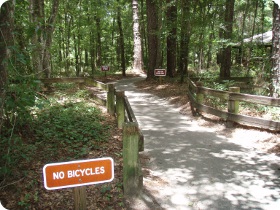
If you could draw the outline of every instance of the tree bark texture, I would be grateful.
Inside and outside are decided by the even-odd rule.
[[[32,44],[36,47],[32,54],[33,67],[36,73],[41,74],[43,72],[46,78],[50,77],[51,71],[51,58],[50,49],[52,42],[52,38],[55,27],[55,23],[58,12],[59,0],[52,0],[52,8],[49,16],[47,20],[45,20],[45,13],[44,0],[29,0],[30,10],[30,18],[32,22],[36,27],[34,29],[34,34],[32,40]]]
[[[158,15],[157,4],[156,0],[146,0],[147,12],[147,22],[148,50],[148,66],[147,70],[148,70],[147,74],[147,78],[149,79],[154,77],[154,69],[156,68],[158,53],[158,44],[159,39],[158,38]]]
[[[126,76],[126,72],[125,57],[124,37],[122,24],[121,15],[121,7],[122,6],[118,5],[117,16],[117,21],[119,32],[119,43],[121,63],[122,75],[125,76]],[[119,4],[119,0],[118,0],[118,2]]]
[[[134,45],[133,64],[133,70],[139,73],[140,72],[143,70],[143,66],[142,51],[141,37],[140,33],[139,16],[138,0],[132,0],[133,21],[133,29]]]
[[[176,1],[168,0],[166,0],[167,8],[166,15],[168,32],[167,39],[167,75],[173,78],[176,70],[176,54],[177,46],[176,48],[177,42],[176,38],[177,36],[177,10]]]
[[[274,2],[273,17],[273,29],[272,48],[272,65],[273,63],[271,74],[271,96],[277,98],[279,98],[280,92],[280,11],[279,6],[275,3]]]
[[[0,11],[0,132],[1,134],[2,125],[4,122],[4,110],[6,94],[6,86],[8,82],[8,67],[10,60],[11,56],[11,52],[8,47],[13,45],[13,31],[14,21],[13,17],[14,9],[14,5],[13,1],[8,1],[3,4]]]
[[[224,18],[225,24],[225,29],[223,33],[223,38],[228,41],[230,41],[232,37],[233,26],[234,10],[234,6],[235,0],[226,0],[225,19]],[[223,78],[228,78],[230,77],[231,59],[231,46],[227,45],[225,47],[224,45],[221,55],[221,60],[220,77]]]
[[[188,69],[189,49],[189,45],[191,33],[190,20],[190,1],[188,0],[181,0],[182,15],[181,24],[181,31],[180,50],[179,65],[179,69],[178,69],[181,75],[181,82],[185,81],[184,80],[184,77],[187,73]]]

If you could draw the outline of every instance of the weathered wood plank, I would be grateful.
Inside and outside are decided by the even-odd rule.
[[[280,107],[280,99],[278,98],[279,99],[263,96],[252,95],[246,94],[234,93],[230,93],[230,99],[233,100],[237,100],[247,102],[258,104],[273,106],[275,106]]]
[[[136,118],[129,102],[127,97],[125,95],[124,99],[125,97],[125,106],[126,112],[130,123],[131,122],[137,122]]]
[[[124,91],[116,91],[116,108],[117,122],[118,128],[121,129],[123,128],[123,124],[125,121],[125,108]]]
[[[139,149],[138,147],[139,143],[138,127],[137,123],[124,123],[123,130],[123,181],[124,195],[127,196],[137,195],[139,194],[141,190],[141,186],[139,178],[141,177],[141,170],[139,160],[139,153],[138,155]]]
[[[234,122],[245,125],[250,126],[272,130],[279,131],[280,129],[280,122],[273,121],[260,118],[253,117],[237,114],[230,113],[223,111],[215,109],[211,107],[193,102],[193,105],[200,111],[202,111],[219,117],[225,120],[233,121]]]
[[[229,92],[226,91],[216,90],[204,87],[198,87],[200,93],[204,93],[202,94],[210,96],[218,97],[222,99],[228,100],[229,98]]]

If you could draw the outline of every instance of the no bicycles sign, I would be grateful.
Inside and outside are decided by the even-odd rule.
[[[57,163],[53,163],[45,165],[43,169],[44,181],[44,185],[46,189],[51,190],[71,187],[75,187],[87,185],[103,183],[112,181],[114,178],[114,163],[112,158],[101,158],[97,159],[92,159],[86,160],[65,162]]]

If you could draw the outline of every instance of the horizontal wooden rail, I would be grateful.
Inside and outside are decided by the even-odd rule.
[[[280,122],[254,117],[238,114],[239,101],[247,102],[256,104],[260,104],[269,106],[280,107],[280,99],[263,96],[252,95],[226,91],[221,91],[208,88],[201,86],[201,82],[196,84],[188,78],[188,96],[191,102],[192,110],[195,115],[198,112],[203,112],[211,114],[219,117],[229,122],[234,122],[247,125],[271,130],[280,131]],[[204,104],[204,98],[207,96],[211,96],[226,100],[228,101],[228,111],[224,111],[208,106]]]
[[[127,97],[126,96],[124,97],[125,103],[125,108],[129,123],[130,122],[136,122],[137,124],[137,121],[133,111]]]

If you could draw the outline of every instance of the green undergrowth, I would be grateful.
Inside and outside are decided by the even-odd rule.
[[[12,127],[8,129],[2,130],[0,145],[0,184],[4,185],[6,178],[17,178],[25,176],[26,170],[26,166],[33,164],[35,160],[40,164],[45,163],[70,160],[82,158],[87,155],[90,150],[98,149],[101,143],[107,140],[110,127],[103,116],[101,111],[90,99],[86,90],[78,90],[73,86],[65,84],[55,87],[55,92],[45,97],[37,97],[35,101],[35,105],[29,108],[31,118],[27,118],[23,124],[19,126]]]

